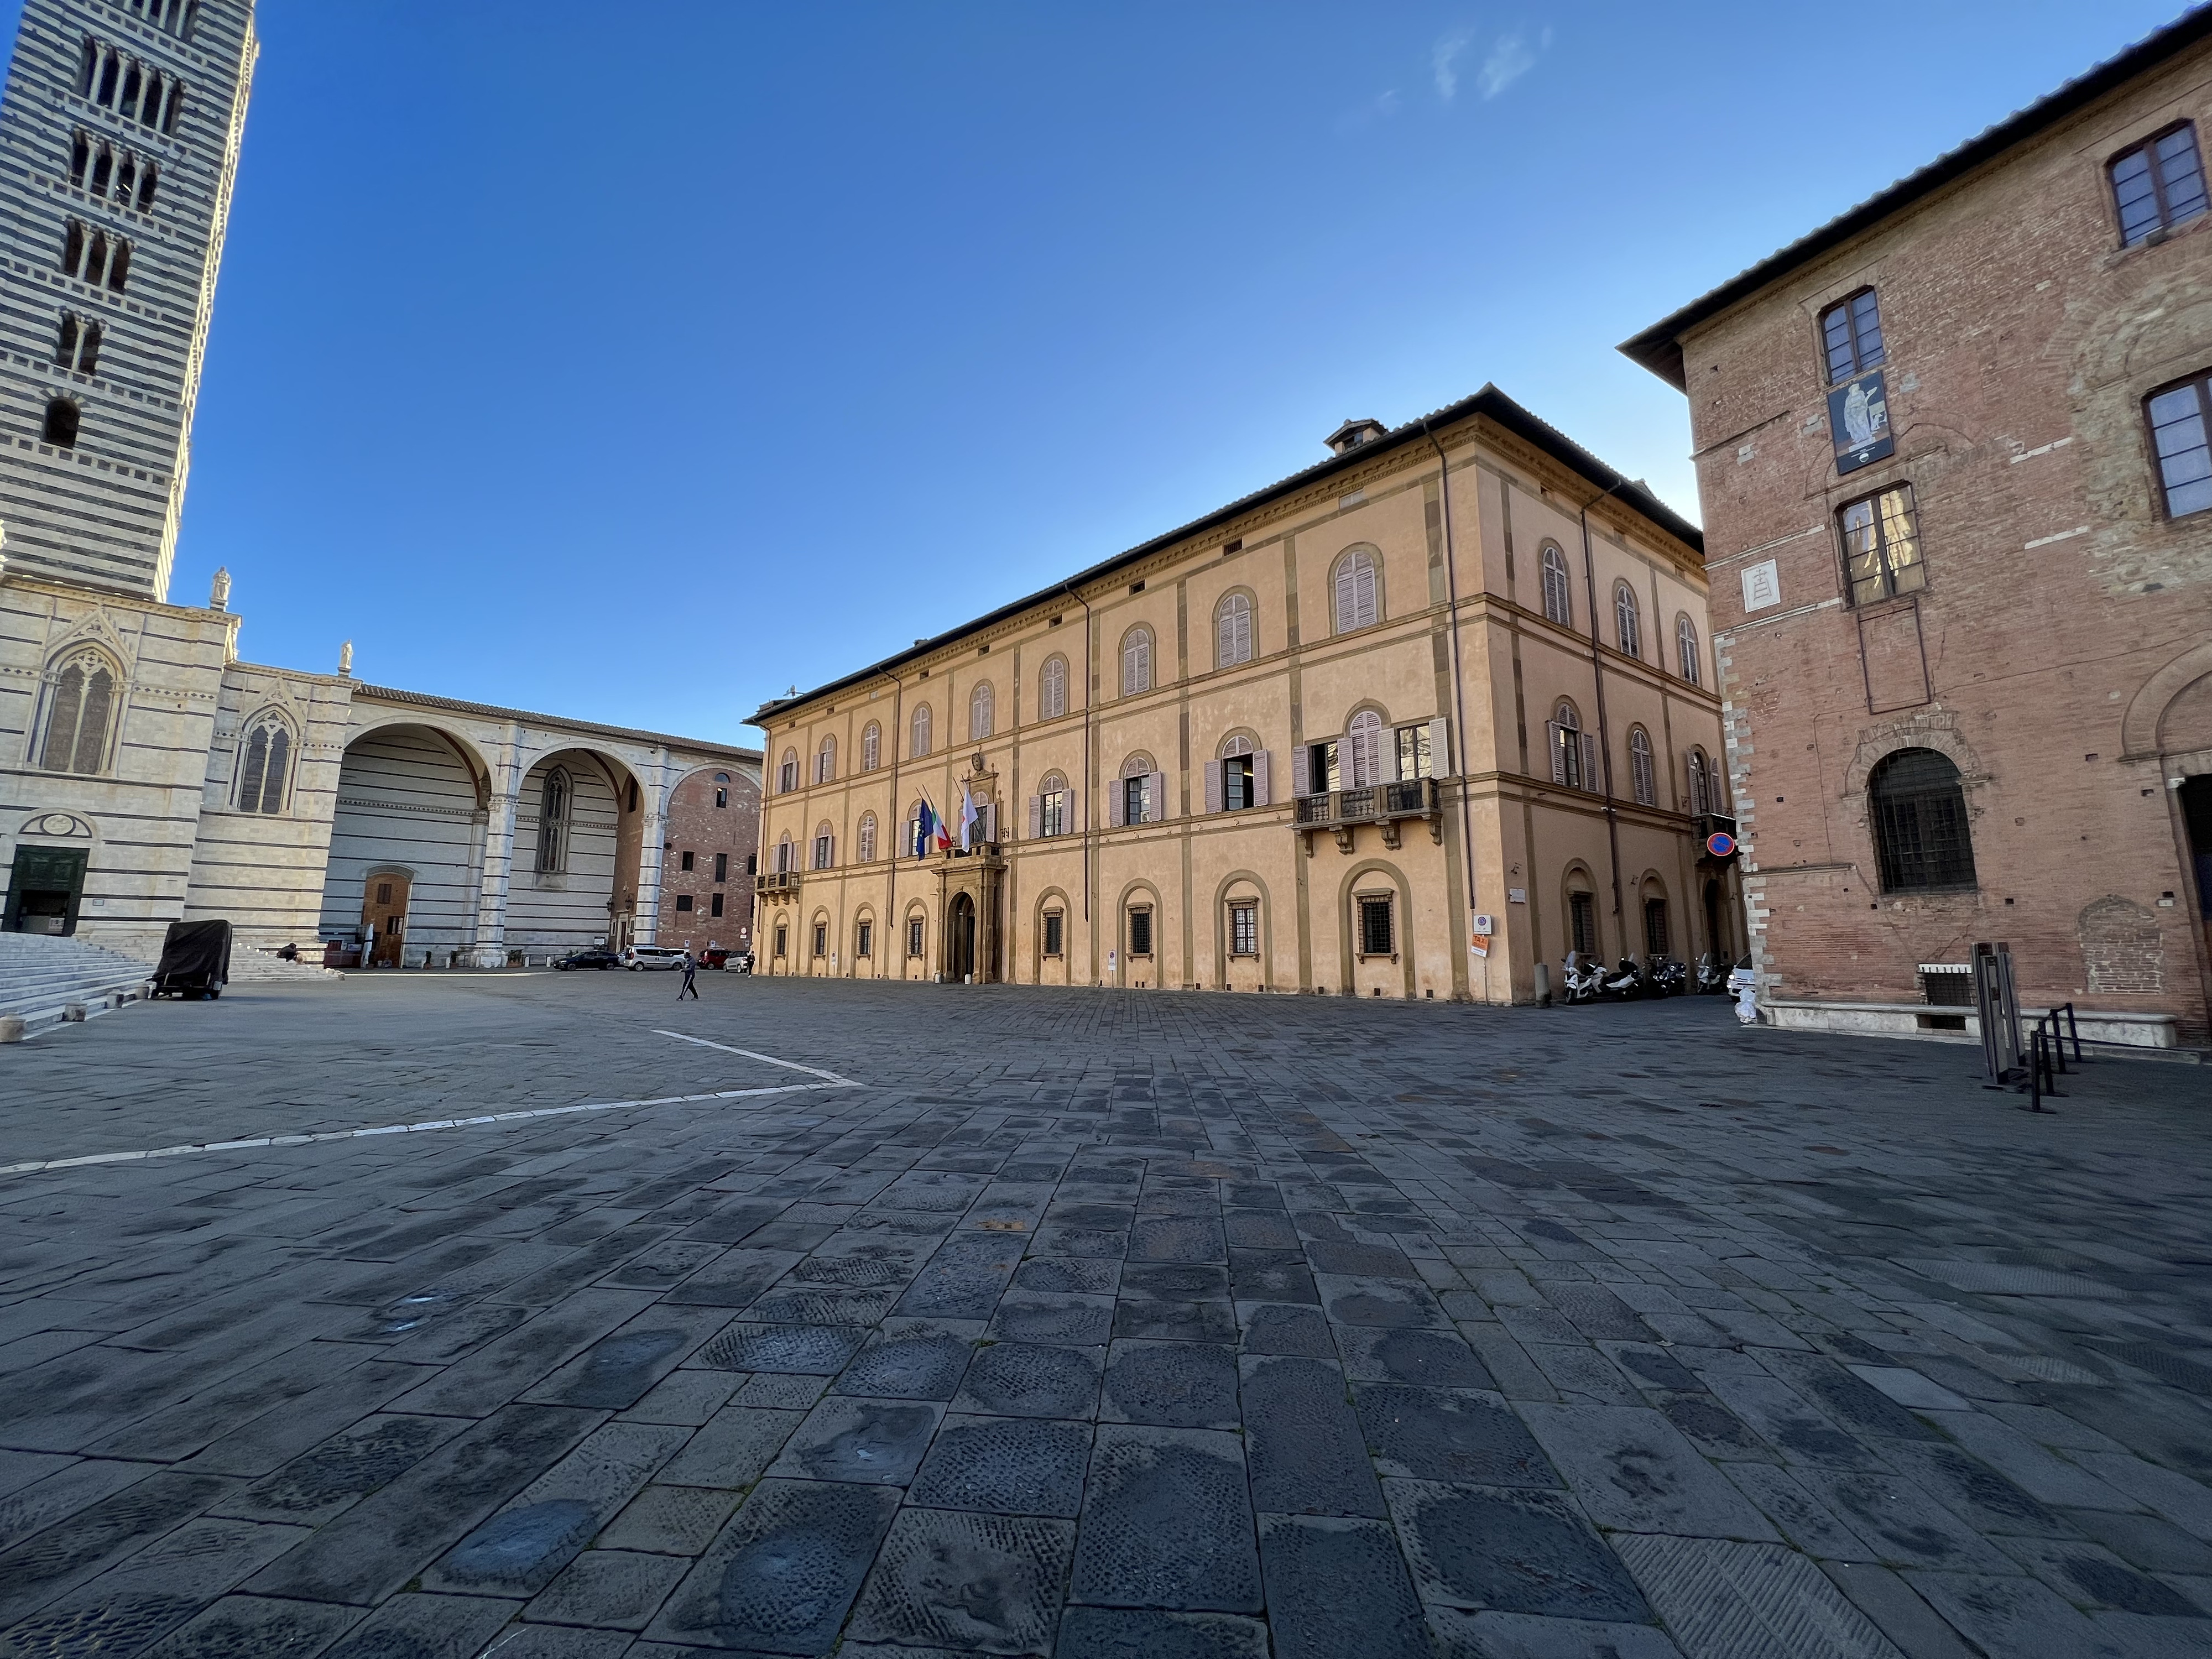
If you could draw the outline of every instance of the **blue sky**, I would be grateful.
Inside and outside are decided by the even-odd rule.
[[[856,668],[1310,464],[1345,416],[1402,422],[1492,381],[1695,517],[1680,398],[1613,350],[1626,336],[2168,19],[2174,0],[1813,5],[868,4],[787,6],[682,0],[262,0],[263,51],[219,297],[173,597],[198,603],[226,564],[252,659],[326,669],[350,636],[362,676],[382,684],[732,741],[763,698]]]

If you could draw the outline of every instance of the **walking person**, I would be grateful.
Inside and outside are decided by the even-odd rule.
[[[700,1000],[696,985],[696,974],[697,970],[697,960],[687,945],[681,961],[682,983],[678,1000],[681,1000],[687,994],[694,1000]]]

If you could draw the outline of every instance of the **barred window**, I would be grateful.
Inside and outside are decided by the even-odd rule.
[[[1556,544],[1547,544],[1543,549],[1540,559],[1543,610],[1548,620],[1563,626],[1572,627],[1570,579],[1564,553]]]
[[[1151,957],[1153,948],[1153,912],[1149,907],[1133,907],[1128,913],[1128,949],[1131,958]]]
[[[1258,956],[1257,926],[1258,905],[1255,900],[1232,901],[1228,907],[1230,927],[1229,953],[1233,957],[1255,957]]]
[[[1595,900],[1591,892],[1577,890],[1568,894],[1570,949],[1585,957],[1595,955],[1597,949]]]
[[[1925,572],[1918,544],[1913,491],[1910,483],[1902,483],[1844,506],[1838,514],[1853,602],[1864,604],[1925,587]]]
[[[1045,912],[1042,918],[1042,954],[1047,957],[1060,957],[1064,952],[1064,912],[1056,909]]]
[[[1698,633],[1695,624],[1686,614],[1677,617],[1676,636],[1680,678],[1692,685],[1701,685],[1701,653]]]
[[[918,915],[908,917],[907,924],[907,957],[918,959],[924,955],[924,918]]]
[[[1629,584],[1624,581],[1617,584],[1614,596],[1619,647],[1628,656],[1640,658],[1640,614],[1635,593]]]
[[[1358,899],[1359,950],[1363,956],[1384,956],[1393,954],[1395,949],[1392,899],[1387,896],[1362,896]]]
[[[817,921],[813,926],[811,931],[812,957],[818,959],[827,956],[828,924]]]
[[[1647,957],[1655,958],[1668,956],[1671,944],[1667,902],[1663,897],[1649,896],[1644,902],[1644,941]]]
[[[1883,363],[1886,355],[1875,293],[1870,287],[1823,311],[1820,324],[1829,380],[1832,385]]]
[[[864,919],[859,921],[856,928],[855,953],[856,958],[867,959],[872,957],[872,921]]]
[[[2192,123],[2183,121],[2123,153],[2110,164],[2110,178],[2124,246],[2131,246],[2204,213],[2208,206],[2207,189]]]
[[[1928,749],[1905,749],[1888,756],[1874,770],[1869,780],[1869,815],[1882,890],[1887,892],[1965,890],[1977,886],[1970,827],[1960,772],[1946,756]]]

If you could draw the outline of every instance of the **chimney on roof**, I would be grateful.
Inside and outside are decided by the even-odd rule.
[[[1387,428],[1379,422],[1370,419],[1348,419],[1324,441],[1334,453],[1340,455],[1387,434]]]

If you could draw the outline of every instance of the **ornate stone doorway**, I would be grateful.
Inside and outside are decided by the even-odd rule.
[[[954,982],[964,982],[975,972],[977,920],[974,897],[963,891],[952,896],[949,908],[947,933],[948,971]]]
[[[404,962],[405,922],[412,878],[404,872],[378,872],[366,877],[362,927],[371,935],[366,961],[369,967],[400,967]]]
[[[75,933],[89,854],[82,849],[20,845],[15,848],[3,921],[5,930],[62,935]]]

